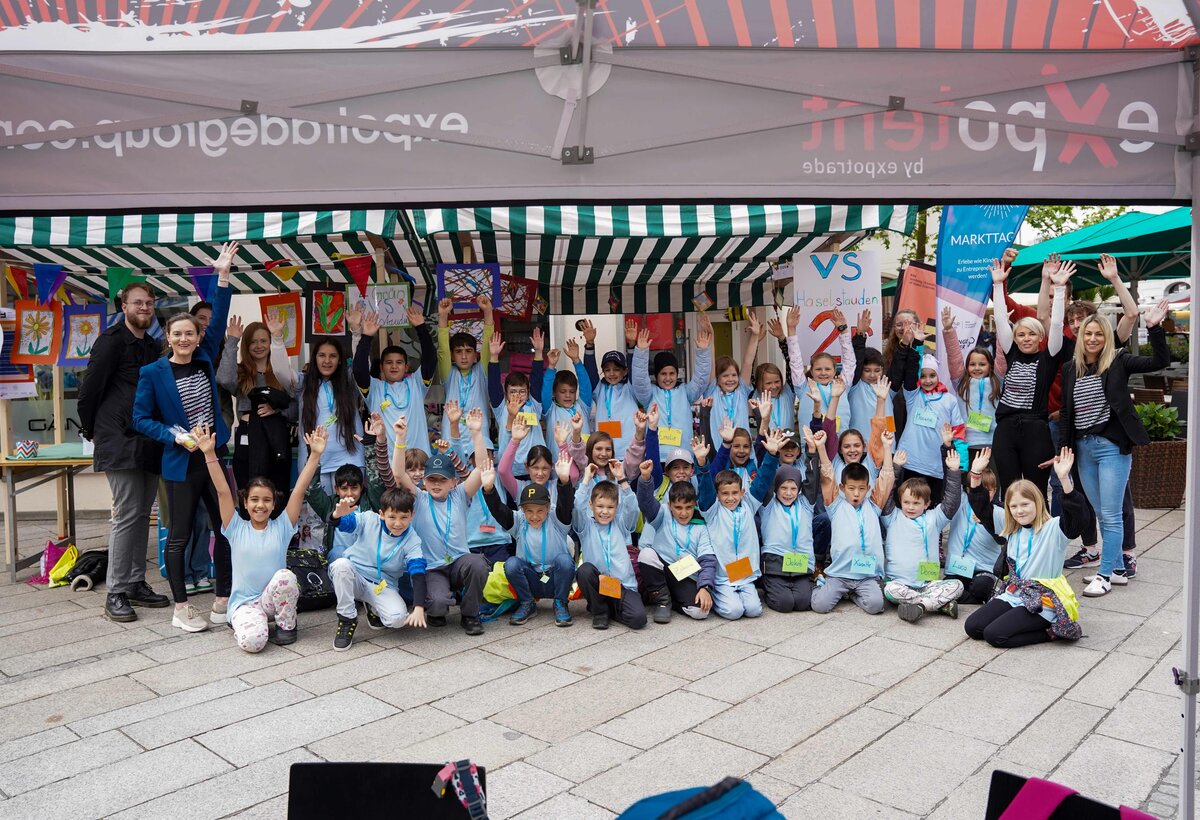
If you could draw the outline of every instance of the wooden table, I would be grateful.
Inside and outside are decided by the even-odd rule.
[[[38,456],[32,459],[0,458],[0,467],[6,492],[5,511],[5,560],[11,581],[15,582],[17,571],[36,562],[40,556],[40,552],[22,559],[18,553],[18,532],[16,502],[17,495],[64,476],[66,487],[68,535],[73,542],[76,538],[74,476],[93,465],[92,456],[83,454],[83,446],[81,442],[39,446]]]

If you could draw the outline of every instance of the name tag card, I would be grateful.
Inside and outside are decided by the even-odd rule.
[[[809,557],[806,553],[787,553],[783,555],[782,569],[784,573],[805,574],[808,572]]]
[[[747,556],[725,565],[725,568],[729,581],[734,582],[742,580],[749,577],[753,572],[749,556]]]
[[[964,556],[958,556],[947,560],[946,569],[946,574],[970,579],[974,575],[976,564],[975,560]]]
[[[700,571],[701,567],[696,558],[689,554],[685,555],[673,563],[669,564],[668,568],[677,580],[683,580]]]
[[[678,428],[666,427],[659,427],[658,432],[659,442],[661,446],[674,447],[681,446],[682,442],[682,430]]]
[[[966,427],[981,432],[990,432],[993,421],[992,417],[984,413],[976,411],[969,411]]]
[[[913,421],[916,425],[928,428],[937,428],[937,414],[932,410],[921,408],[916,411],[912,417]]]
[[[855,573],[871,576],[876,575],[876,557],[872,555],[860,555],[852,559],[851,566],[851,571]]]
[[[940,580],[940,564],[936,561],[921,561],[918,565],[918,572],[917,576],[918,580],[927,582]]]
[[[609,421],[602,421],[598,423],[597,428],[599,432],[604,432],[611,436],[614,440],[622,438],[622,423],[618,420],[611,420]]]
[[[599,578],[599,588],[600,594],[611,598],[620,599],[622,595],[622,586],[620,580],[614,576],[601,575]]]
[[[538,426],[539,422],[536,414],[530,411],[521,411],[516,414],[516,418],[523,422],[526,426],[533,427]]]

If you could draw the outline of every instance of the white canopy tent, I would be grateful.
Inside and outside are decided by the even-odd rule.
[[[1179,202],[1200,216],[1200,110],[1196,97],[1198,0],[670,0],[526,0],[489,7],[467,0],[282,0],[277,4],[250,0],[239,14],[224,0],[89,0],[53,5],[43,0],[0,5],[0,172],[0,212],[65,215],[106,211],[347,207],[419,207],[654,202]],[[1184,709],[1181,817],[1193,815],[1200,563],[1188,549],[1184,651],[1179,673]],[[1188,487],[1186,540],[1190,548],[1200,527],[1200,482]],[[1192,334],[1191,383],[1200,384],[1200,337]],[[1200,472],[1198,444],[1189,440],[1188,474]],[[1200,247],[1200,224],[1195,224],[1191,248]]]

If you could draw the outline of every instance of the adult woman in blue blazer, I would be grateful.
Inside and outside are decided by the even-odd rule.
[[[133,424],[138,431],[163,444],[162,475],[166,485],[169,532],[165,554],[168,578],[175,606],[172,625],[190,633],[206,630],[209,622],[188,602],[184,574],[184,555],[199,504],[203,503],[213,521],[221,520],[217,498],[208,473],[206,459],[190,435],[179,431],[190,431],[202,424],[210,425],[217,435],[218,453],[223,457],[230,434],[220,412],[213,364],[218,355],[230,304],[229,273],[238,243],[226,243],[213,266],[219,277],[210,325],[213,331],[202,335],[198,321],[189,313],[176,314],[166,322],[165,331],[170,355],[140,369],[133,411]],[[232,579],[229,543],[218,529],[215,540],[214,561],[217,574],[211,622],[224,624]]]

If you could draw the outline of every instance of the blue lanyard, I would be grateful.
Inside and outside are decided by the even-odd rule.
[[[923,390],[921,390],[921,396],[926,409],[929,409],[930,401],[927,393]],[[932,401],[940,401],[943,395],[940,391]],[[982,384],[981,387],[982,390]]]
[[[546,564],[547,535],[546,532],[548,522],[543,522],[541,529],[541,564],[537,565],[544,568]],[[532,563],[532,559],[529,547],[529,524],[527,518],[524,522],[523,538],[524,536],[525,549],[528,560]]]
[[[828,385],[827,389],[822,389],[824,386],[814,380],[823,403],[823,410],[826,416],[828,413],[832,395],[832,385]]]
[[[1027,539],[1026,562],[1031,558],[1032,550],[1032,541],[1033,531],[1031,526]],[[1020,558],[1019,539],[1018,537],[1017,552],[1014,562],[1018,578],[1023,578],[1020,567]]]
[[[321,392],[327,403],[329,412],[332,416],[335,412],[335,401],[331,384],[327,381],[323,381],[321,387]]]
[[[432,495],[427,495],[427,500],[431,517],[436,531],[443,540],[446,547],[450,548],[450,535],[452,527],[452,495],[448,495],[446,501],[447,511],[445,532],[443,532],[436,510],[435,503]]]
[[[733,537],[735,552],[735,557],[739,555],[740,551],[740,534],[742,527],[743,510],[740,507],[732,512],[733,522]]]
[[[744,484],[748,487],[751,482],[748,467],[744,466],[732,466],[732,468],[742,479]]]
[[[925,515],[924,513],[916,519],[914,519],[915,522],[920,528],[923,540],[924,554],[926,560],[929,560],[929,548],[928,537],[925,522]]]
[[[671,521],[673,538],[675,545],[677,558],[681,556],[681,547],[678,536],[678,525],[672,516]],[[691,528],[690,524],[686,527],[687,541],[686,546],[683,547],[683,550],[691,554]]]
[[[658,403],[661,411],[665,412],[665,427],[673,427],[672,421],[673,411],[672,391],[668,391],[661,388],[657,388],[660,399]]]
[[[411,530],[411,526],[405,530],[405,532],[398,536],[398,540],[386,559],[381,558],[382,540],[386,526],[382,519],[380,519],[379,526],[379,533],[377,539],[376,559],[377,573],[377,581],[383,580],[382,565],[390,561],[404,544]]]
[[[599,526],[597,526],[597,535],[603,539],[604,545],[604,551],[606,566],[606,575],[612,576],[611,565],[611,554],[612,526],[612,521],[607,526],[602,536]]]
[[[722,393],[722,400],[724,404],[726,417],[730,419],[731,423],[736,426],[735,408],[737,395],[736,391],[729,393]]]
[[[863,555],[868,553],[865,531],[864,513],[861,507],[856,507],[855,510],[857,515],[860,534],[860,548]]]
[[[612,410],[612,403],[613,385],[606,383],[605,386],[605,397],[606,419],[610,421],[613,417]]]
[[[972,544],[977,525],[977,523],[973,516],[969,515],[968,522],[968,528],[965,534],[962,549],[962,556],[967,556],[970,545]]]
[[[978,396],[979,410],[981,413],[984,409],[984,380],[980,379],[978,385]]]
[[[460,406],[465,410],[467,409],[467,404],[471,399],[472,390],[476,374],[474,366],[468,371],[469,378],[459,371],[459,382],[458,397]]]
[[[795,549],[798,536],[799,526],[798,499],[790,505],[786,507],[788,511],[791,522],[791,548]]]
[[[406,388],[405,393],[406,398],[403,404],[399,404],[394,400],[389,388],[388,383],[384,383],[384,388],[385,398],[391,406],[396,407],[397,411],[404,411],[409,407],[411,400],[412,384],[406,379],[402,380]]]

